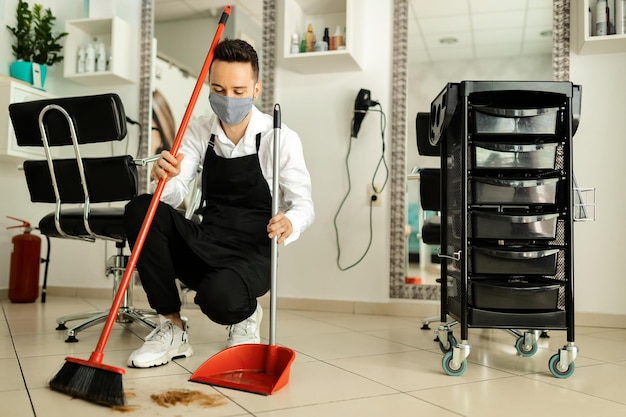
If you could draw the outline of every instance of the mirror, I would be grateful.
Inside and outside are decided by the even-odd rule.
[[[263,90],[255,105],[265,112],[272,107],[273,95],[273,43],[263,42],[267,35],[273,36],[274,22],[263,17],[273,6],[273,0],[207,0],[200,2],[190,2],[183,0],[142,0],[141,59],[139,124],[152,127],[141,132],[139,157],[146,157],[170,146],[187,107],[188,102],[216,31],[224,6],[231,5],[232,11],[221,37],[244,39],[254,46],[259,56],[260,77],[263,82]],[[211,113],[208,97],[208,90],[206,85],[201,92],[195,105],[192,118]],[[147,185],[147,169],[141,169],[139,183]],[[156,41],[156,51],[153,55],[153,46]],[[154,70],[154,80],[151,76],[153,66]]]
[[[222,33],[222,38],[237,38],[244,39],[256,49],[259,56],[259,64],[262,65],[262,0],[233,2],[224,0],[203,1],[193,4],[180,0],[156,0],[154,15],[154,36],[156,43],[155,72],[153,82],[152,105],[152,133],[150,153],[154,154],[170,147],[175,136],[175,130],[181,123],[198,76],[202,68],[225,5],[232,5],[232,10]],[[213,114],[208,99],[208,85],[205,79],[205,84],[194,107],[192,118]]]
[[[436,2],[425,0],[397,0],[394,4],[395,9],[394,36],[394,62],[408,62],[404,75],[399,66],[394,65],[394,87],[404,85],[404,91],[394,91],[394,116],[392,122],[392,149],[403,149],[402,160],[406,160],[405,167],[398,163],[392,165],[392,179],[396,184],[405,185],[406,195],[392,198],[392,216],[390,298],[439,299],[439,285],[434,280],[439,277],[437,247],[423,245],[418,238],[423,217],[420,211],[419,182],[410,173],[413,168],[439,168],[438,157],[421,156],[417,153],[415,119],[417,111],[428,112],[431,102],[448,82],[459,82],[465,80],[567,80],[569,71],[569,0],[514,0],[505,2],[484,0],[443,0]],[[405,213],[407,221],[404,225],[399,221]],[[399,150],[394,157],[394,162],[401,155]]]
[[[414,124],[416,109],[411,108],[412,115],[408,109],[409,102],[408,97],[411,93],[408,81],[408,49],[409,40],[408,25],[410,10],[409,5],[410,1],[432,5],[440,3],[427,0],[393,0],[394,16],[392,79],[392,107],[390,121],[391,133],[389,147],[391,156],[390,175],[391,202],[390,211],[390,298],[409,299],[439,299],[439,285],[427,284],[422,285],[406,284],[407,268],[406,232],[407,190],[407,174],[412,166],[407,169],[407,151],[415,152],[415,131],[408,128]],[[142,0],[142,29],[139,121],[144,125],[151,125],[151,89],[150,70],[152,63],[152,42],[154,30],[154,1],[159,7],[167,5],[175,10],[180,6],[181,0]],[[259,106],[263,111],[269,111],[273,104],[276,27],[276,0],[236,0],[230,4],[262,4],[262,60],[261,69],[264,93]],[[552,72],[554,80],[569,80],[569,30],[570,0],[553,0],[552,36]],[[513,1],[477,0],[456,0],[456,4],[471,2],[494,4],[509,4]],[[142,136],[144,149],[139,151],[139,157],[148,155],[147,138],[148,132],[143,131]],[[426,101],[423,105],[427,106],[435,96],[424,93]],[[220,8],[216,1],[207,0],[201,3]],[[443,84],[439,85],[433,82],[432,86],[437,89],[443,88]],[[411,75],[422,79],[419,74],[411,70]],[[543,0],[526,0],[530,3],[543,2]],[[145,170],[141,170],[140,175],[145,175]]]

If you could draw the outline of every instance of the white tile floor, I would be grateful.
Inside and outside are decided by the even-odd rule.
[[[550,331],[550,339],[540,339],[538,353],[532,357],[516,356],[515,339],[505,331],[470,329],[471,350],[465,374],[456,377],[446,376],[441,367],[442,355],[431,331],[420,330],[420,319],[412,318],[278,310],[277,342],[296,351],[296,359],[290,369],[290,380],[286,387],[270,396],[265,396],[189,382],[190,374],[208,358],[223,348],[227,331],[221,326],[213,324],[193,307],[183,311],[190,318],[190,339],[195,351],[194,356],[157,368],[139,370],[124,367],[128,354],[140,345],[148,330],[134,323],[126,328],[116,324],[106,347],[103,363],[127,369],[123,379],[129,409],[125,413],[52,391],[46,386],[49,379],[57,373],[68,355],[87,359],[96,345],[101,325],[78,334],[79,343],[64,343],[64,333],[55,330],[55,318],[60,315],[108,306],[110,300],[49,297],[47,303],[14,304],[3,300],[0,330],[0,415],[8,417],[105,416],[117,415],[140,416],[245,416],[280,417],[357,416],[361,417],[410,416],[446,417],[451,416],[551,416],[562,415],[592,417],[626,416],[626,398],[623,387],[626,374],[624,348],[626,329],[576,328],[576,343],[580,350],[574,374],[568,379],[556,379],[548,372],[547,361],[565,342],[565,332]],[[179,389],[194,390],[223,397],[223,405],[207,408],[197,402],[165,408],[152,401],[150,395]],[[268,320],[263,320],[262,335],[267,344]]]

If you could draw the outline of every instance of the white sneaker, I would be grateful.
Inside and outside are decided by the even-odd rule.
[[[230,347],[242,344],[260,344],[260,325],[263,315],[263,311],[260,304],[257,304],[257,307],[254,313],[248,318],[239,323],[229,326],[228,327],[229,333],[227,341],[227,346]]]
[[[143,346],[132,353],[127,362],[129,367],[146,368],[163,365],[167,364],[171,359],[191,356],[193,353],[192,347],[188,344],[188,335],[186,329],[186,324],[184,324],[185,330],[181,329],[177,326],[172,324],[170,320],[164,320],[161,324],[152,331],[145,339]]]

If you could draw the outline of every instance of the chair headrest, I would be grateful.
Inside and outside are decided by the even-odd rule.
[[[54,104],[59,106],[68,112],[75,126],[79,143],[93,143],[122,140],[126,135],[126,118],[122,102],[117,94],[111,93],[110,94],[49,99],[9,104],[9,111],[17,142],[19,146],[43,146],[39,125],[39,116],[46,106]],[[46,112],[43,121],[46,129],[48,140],[50,146],[60,146],[72,144],[68,122],[60,111],[52,109]]]

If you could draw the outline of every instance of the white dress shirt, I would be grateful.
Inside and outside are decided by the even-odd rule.
[[[227,138],[215,115],[201,117],[189,123],[180,147],[178,153],[184,155],[179,175],[169,179],[164,189],[160,200],[177,208],[190,192],[189,188],[197,174],[197,167],[203,165],[210,137],[215,134],[214,150],[218,156],[226,158],[236,158],[256,153],[256,135],[261,131],[261,141],[258,156],[262,172],[272,194],[273,160],[272,156],[274,131],[272,117],[261,112],[253,105],[251,118],[243,138],[236,145]],[[305,163],[301,141],[297,133],[281,124],[280,151],[279,207],[291,222],[293,229],[292,234],[285,240],[285,244],[295,241],[314,221],[314,208],[311,196],[311,179]],[[201,177],[197,183],[201,188]]]

